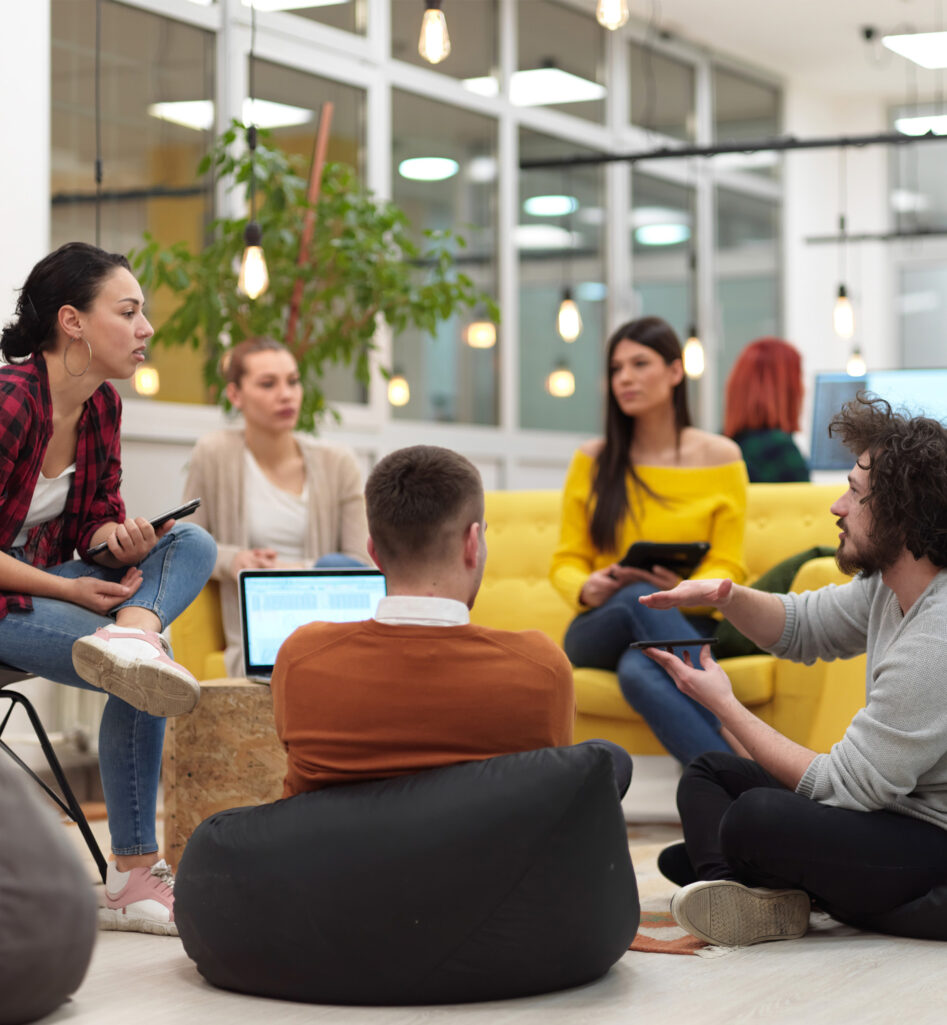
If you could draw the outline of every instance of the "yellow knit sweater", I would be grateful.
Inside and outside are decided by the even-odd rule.
[[[744,579],[743,548],[747,475],[743,461],[707,467],[636,466],[639,477],[661,498],[660,502],[633,485],[630,475],[626,478],[634,512],[619,525],[616,550],[600,551],[593,545],[589,532],[590,510],[589,497],[596,460],[580,450],[573,455],[563,492],[560,537],[550,568],[550,580],[566,601],[579,610],[584,608],[577,599],[589,574],[620,560],[630,544],[639,540],[655,542],[709,541],[711,548],[693,575],[693,579],[728,577],[741,584]]]

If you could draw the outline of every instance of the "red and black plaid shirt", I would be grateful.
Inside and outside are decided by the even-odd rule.
[[[120,435],[121,401],[113,386],[104,382],[85,404],[77,426],[76,470],[62,516],[31,528],[24,548],[30,562],[39,569],[71,560],[76,549],[84,555],[96,530],[106,523],[121,522],[126,518],[121,492]],[[25,520],[53,430],[51,398],[45,359],[39,355],[20,364],[0,366],[0,550],[9,552]],[[0,619],[10,611],[32,609],[30,596],[0,591]]]

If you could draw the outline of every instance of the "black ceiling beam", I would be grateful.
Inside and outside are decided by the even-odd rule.
[[[520,162],[520,170],[551,169],[599,165],[618,162],[635,163],[645,161],[699,157],[712,157],[727,154],[747,154],[766,151],[785,151],[856,147],[879,145],[904,145],[922,142],[938,141],[947,142],[947,137],[930,132],[915,136],[896,132],[887,132],[865,135],[843,136],[809,139],[786,136],[706,146],[663,147],[626,153],[605,153],[541,159],[524,160]]]

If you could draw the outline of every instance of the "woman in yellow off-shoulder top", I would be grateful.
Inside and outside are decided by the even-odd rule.
[[[746,470],[738,447],[732,440],[691,427],[680,343],[672,328],[658,317],[645,317],[624,325],[613,334],[607,346],[608,388],[605,439],[585,444],[574,454],[564,488],[560,538],[551,566],[551,581],[578,613],[565,634],[564,649],[575,666],[616,670],[624,697],[647,722],[667,750],[684,764],[707,750],[731,750],[715,717],[679,691],[669,677],[640,650],[627,647],[634,640],[698,638],[712,632],[714,622],[697,610],[651,610],[638,603],[640,595],[673,587],[680,578],[662,566],[634,570],[617,564],[632,542],[708,542],[711,547],[691,577],[744,579],[742,553],[746,498]],[[688,649],[696,664],[699,647]]]

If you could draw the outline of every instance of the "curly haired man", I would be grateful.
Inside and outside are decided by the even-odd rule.
[[[720,581],[685,581],[674,589],[640,599],[655,608],[714,605],[742,632],[775,655],[806,663],[867,654],[866,703],[829,753],[819,754],[782,736],[743,707],[734,697],[729,680],[704,647],[699,668],[655,648],[649,652],[671,675],[680,689],[711,710],[739,741],[748,757],[713,752],[695,759],[685,771],[677,792],[685,842],[663,850],[659,863],[664,874],[683,887],[672,898],[671,910],[681,927],[710,942],[734,946],[803,935],[808,926],[811,903],[854,926],[891,931],[890,914],[947,882],[947,580],[947,429],[935,420],[898,414],[881,398],[861,395],[842,410],[829,427],[857,457],[844,494],[830,507],[841,529],[837,560],[844,571],[858,574],[850,583],[801,594],[774,595]]]

